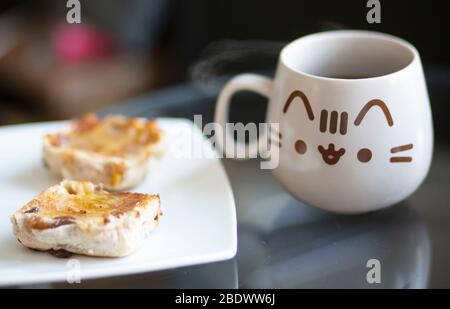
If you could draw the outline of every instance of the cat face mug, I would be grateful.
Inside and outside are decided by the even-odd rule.
[[[226,126],[230,98],[236,91],[250,90],[268,97],[269,101],[266,122],[278,124],[278,131],[271,135],[270,155],[277,151],[279,162],[273,170],[274,175],[286,190],[300,200],[317,207],[337,213],[363,213],[394,205],[411,195],[423,181],[430,167],[433,147],[433,132],[431,112],[427,90],[419,54],[410,43],[390,35],[365,31],[329,31],[306,36],[287,45],[281,52],[274,80],[256,74],[244,74],[237,76],[227,83],[218,98],[215,117],[216,125]],[[215,141],[223,151],[225,142],[234,142],[234,137],[229,133]],[[253,141],[248,146],[249,156],[258,151],[258,141]]]

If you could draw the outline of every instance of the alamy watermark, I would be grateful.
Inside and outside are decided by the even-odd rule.
[[[366,279],[367,283],[372,284],[380,284],[381,282],[381,264],[379,260],[377,259],[369,259],[366,264],[366,266],[369,270],[366,275]]]
[[[67,261],[66,266],[68,270],[67,269],[66,279],[67,283],[72,284],[77,284],[81,283],[81,263],[78,259],[72,258]]]
[[[367,22],[370,24],[380,24],[381,22],[381,4],[379,0],[368,0],[366,7],[370,9],[367,13],[366,18]]]
[[[366,280],[368,284],[381,284],[382,280],[381,279],[381,261],[375,258],[371,258],[366,263],[366,267],[368,270],[366,274]],[[72,258],[67,261],[66,266],[67,270],[66,277],[66,282],[70,284],[81,284],[81,263],[77,258]]]
[[[277,123],[250,123],[246,124],[240,123],[227,123],[224,127],[219,124],[214,122],[204,124],[202,115],[194,115],[194,121],[193,128],[189,133],[185,126],[181,127],[178,131],[175,128],[175,136],[167,137],[171,140],[168,144],[168,155],[178,159],[228,158],[240,160],[245,159],[253,159],[258,157],[262,159],[260,166],[261,169],[275,169],[279,163],[279,156],[281,143],[280,138],[280,125]],[[210,143],[204,143],[203,140],[198,140],[204,136]],[[191,132],[198,132],[199,128],[202,134],[191,134]]]
[[[72,24],[80,24],[81,22],[81,4],[79,0],[68,0],[65,6],[69,9],[67,13],[66,18],[67,23]]]

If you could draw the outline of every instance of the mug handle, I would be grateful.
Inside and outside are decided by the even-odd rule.
[[[230,134],[226,129],[226,124],[228,120],[230,98],[237,92],[244,90],[252,91],[262,95],[270,99],[272,94],[273,82],[272,80],[262,75],[246,73],[238,75],[231,79],[223,88],[218,98],[215,113],[215,125],[220,127],[216,129],[216,132],[216,144],[221,152],[224,153],[227,158],[235,158],[234,149],[243,149],[241,147],[245,147],[247,157],[237,159],[244,159],[255,158],[258,154],[258,150],[259,140],[266,138],[267,132],[260,133],[260,136],[256,139],[248,144],[240,142],[236,142],[233,135]],[[217,132],[224,132],[223,134],[217,134]],[[231,150],[229,146],[233,146]],[[224,136],[225,134],[225,144],[224,141]],[[225,147],[226,144],[229,147]]]

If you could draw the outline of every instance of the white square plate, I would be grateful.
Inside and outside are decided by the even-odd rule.
[[[179,119],[159,119],[158,121],[165,132],[170,146],[165,156],[153,167],[144,181],[132,191],[144,193],[159,193],[161,197],[162,216],[159,225],[146,241],[140,250],[126,258],[97,258],[74,255],[71,259],[59,259],[47,253],[32,251],[21,245],[13,236],[10,215],[46,188],[59,182],[58,178],[52,175],[42,164],[41,141],[43,135],[66,126],[67,122],[42,123],[12,126],[0,128],[0,285],[13,285],[60,281],[77,278],[79,268],[81,280],[101,277],[145,272],[229,259],[236,254],[237,244],[236,219],[235,206],[231,188],[225,172],[212,147],[190,120]]]

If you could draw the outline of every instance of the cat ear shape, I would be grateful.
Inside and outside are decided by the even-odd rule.
[[[358,126],[360,125],[365,116],[372,107],[377,106],[382,110],[385,116],[389,126],[393,126],[394,124],[393,119],[387,106],[383,101],[378,99],[374,99],[374,100],[369,101],[362,109],[356,118],[354,123],[357,127]]]
[[[305,107],[308,117],[311,121],[314,120],[314,114],[309,101],[305,94],[301,91],[300,90],[296,90],[291,93],[285,104],[283,109],[283,113],[286,114],[291,104],[297,97],[301,99]]]

